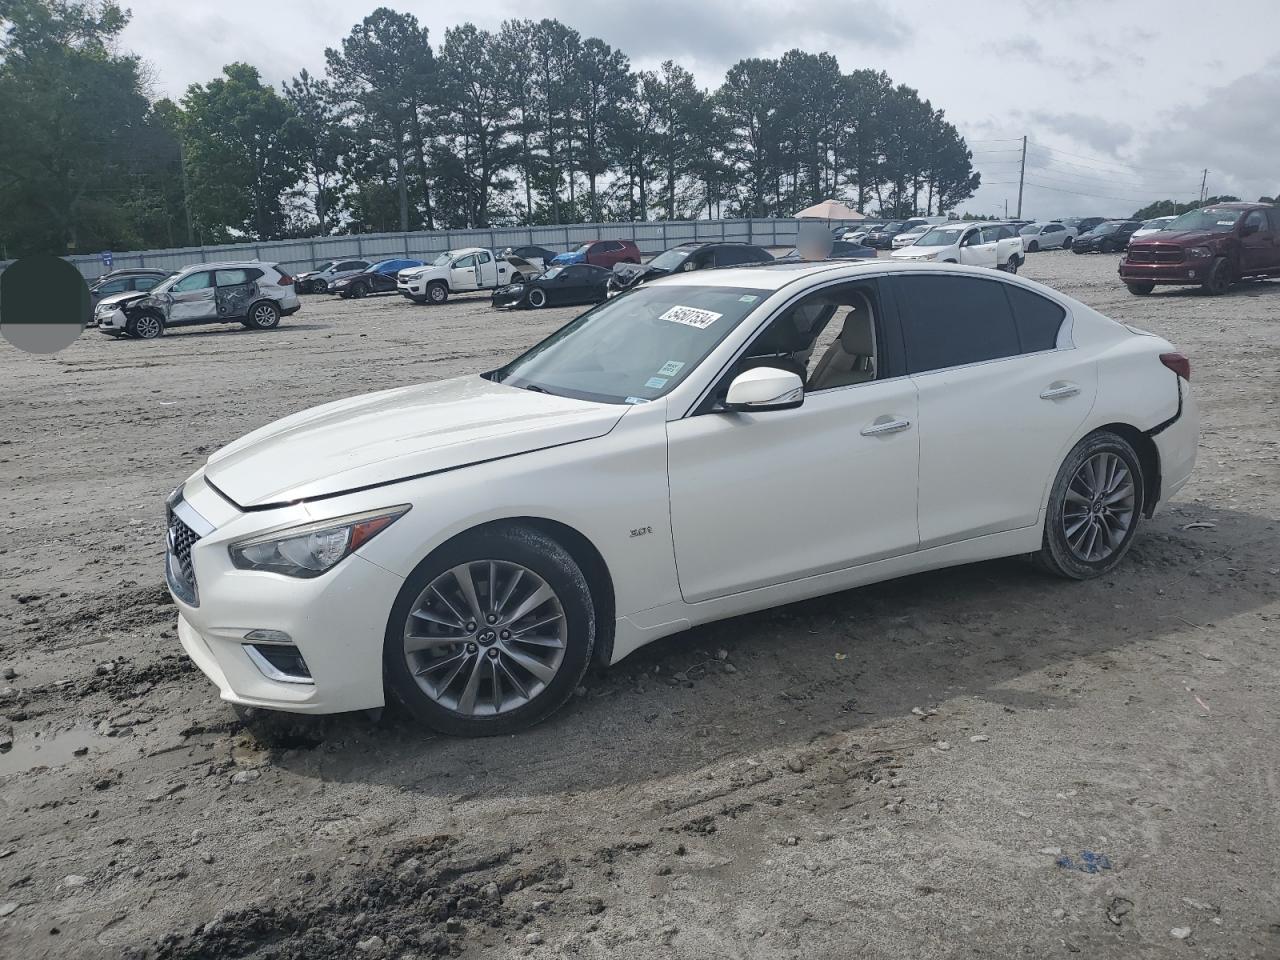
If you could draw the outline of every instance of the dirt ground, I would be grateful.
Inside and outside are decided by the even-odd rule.
[[[1016,559],[921,575],[698,629],[650,646],[596,677],[552,720],[518,737],[471,742],[430,736],[393,717],[376,726],[363,716],[244,726],[181,654],[161,570],[164,496],[219,445],[280,416],[336,397],[489,368],[562,323],[573,311],[494,313],[483,298],[421,308],[393,296],[350,302],[313,297],[275,333],[201,327],[150,343],[112,341],[91,331],[57,358],[32,358],[0,344],[0,511],[0,624],[0,794],[0,957],[23,958],[655,957],[738,958],[1280,958],[1280,282],[1246,284],[1217,300],[1185,291],[1132,298],[1116,280],[1114,256],[1032,255],[1024,271],[1116,317],[1168,336],[1190,354],[1205,426],[1197,475],[1168,511],[1149,524],[1116,574],[1083,585],[1047,579]]]

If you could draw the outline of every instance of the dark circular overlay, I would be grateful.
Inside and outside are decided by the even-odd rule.
[[[55,256],[37,255],[18,260],[0,274],[0,333],[14,346],[30,353],[49,354],[65,348],[75,341],[85,329],[92,313],[88,284],[74,265]]]

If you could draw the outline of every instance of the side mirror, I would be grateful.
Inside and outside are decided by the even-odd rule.
[[[735,377],[728,389],[724,403],[724,409],[739,412],[755,412],[796,408],[802,405],[804,397],[804,383],[796,373],[772,367],[761,367],[745,371]]]

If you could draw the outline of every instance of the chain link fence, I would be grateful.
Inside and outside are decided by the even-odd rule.
[[[536,244],[562,253],[590,240],[633,240],[646,257],[687,241],[740,241],[768,247],[794,246],[799,221],[773,218],[585,224],[355,235],[144,251],[113,253],[112,269],[147,267],[176,270],[199,263],[238,260],[260,260],[279,264],[293,273],[333,259],[358,258],[374,261],[391,258],[431,259],[440,252],[467,247],[498,249]],[[90,280],[107,271],[99,254],[66,257]],[[0,271],[13,262],[2,261]]]

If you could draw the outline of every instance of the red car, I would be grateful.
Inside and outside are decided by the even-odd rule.
[[[552,265],[567,265],[577,263],[584,263],[609,269],[618,263],[630,263],[637,264],[641,262],[640,252],[636,244],[630,240],[597,240],[583,243],[576,249],[556,256],[551,262]]]
[[[1199,285],[1209,294],[1222,294],[1236,281],[1248,277],[1280,276],[1280,207],[1264,204],[1231,202],[1218,204],[1183,214],[1158,232],[1131,242],[1119,265],[1119,276],[1133,295],[1149,295],[1157,284]]]

